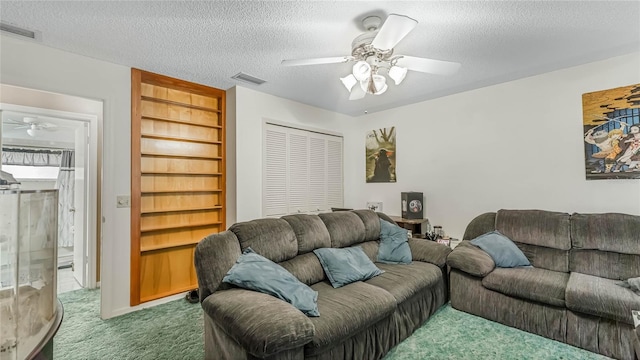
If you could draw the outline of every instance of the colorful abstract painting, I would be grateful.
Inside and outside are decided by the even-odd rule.
[[[366,183],[383,182],[396,182],[396,134],[395,127],[391,127],[368,131],[366,138]]]
[[[640,179],[640,84],[582,94],[583,110],[583,134],[585,150],[585,167],[587,180],[606,179]]]

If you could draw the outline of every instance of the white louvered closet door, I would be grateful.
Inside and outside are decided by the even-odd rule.
[[[289,187],[288,191],[289,199],[289,204],[288,214],[305,213],[309,211],[309,203],[308,199],[309,191],[309,137],[307,133],[300,131],[289,129],[288,140],[289,149],[288,150],[288,167]]]
[[[265,145],[264,152],[263,196],[263,212],[264,216],[273,216],[284,215],[288,213],[287,180],[287,133],[284,128],[272,127],[265,128],[264,141]]]
[[[309,208],[311,212],[325,212],[330,210],[327,199],[327,155],[326,146],[327,140],[321,135],[311,133],[309,141]]]
[[[263,216],[272,217],[300,213],[316,213],[330,211],[330,207],[343,207],[343,174],[342,137],[325,134],[271,124],[266,124],[264,133],[263,204]]]
[[[329,139],[327,141],[327,199],[329,207],[343,207],[343,145],[341,137],[339,140]]]

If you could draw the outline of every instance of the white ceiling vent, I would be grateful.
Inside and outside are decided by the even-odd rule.
[[[256,85],[260,85],[266,82],[266,81],[256,77],[241,72],[231,77],[234,79]]]
[[[3,33],[8,34],[22,38],[27,38],[32,40],[41,41],[41,31],[34,31],[22,28],[2,22],[0,22],[0,29]]]

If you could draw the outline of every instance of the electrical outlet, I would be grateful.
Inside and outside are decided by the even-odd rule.
[[[381,202],[367,202],[366,205],[367,209],[369,209],[378,212],[383,212],[383,203]]]
[[[130,196],[126,195],[120,195],[118,196],[117,197],[117,208],[126,208],[130,207]]]

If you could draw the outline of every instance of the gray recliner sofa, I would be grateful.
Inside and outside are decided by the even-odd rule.
[[[312,250],[324,247],[338,248],[360,246],[371,260],[375,262],[379,246],[380,218],[393,223],[386,215],[368,210],[355,210],[314,215],[293,215],[280,218],[261,219],[234,224],[225,232],[208,236],[196,246],[195,261],[201,304],[204,310],[205,342],[205,357],[209,359],[378,359],[422,325],[435,311],[448,301],[445,260],[450,251],[449,247],[426,240],[409,239],[413,262],[407,265],[376,264],[384,273],[363,282],[359,281],[334,289],[327,280],[320,262]],[[266,294],[234,287],[221,281],[246,247],[282,266],[318,293],[319,317],[308,317],[288,303]]]
[[[467,227],[462,241],[448,256],[447,263],[450,267],[451,304],[454,308],[552,339],[618,359],[635,359],[634,343],[635,335],[631,310],[640,310],[640,296],[617,284],[621,280],[640,276],[640,216],[613,213],[601,214],[572,214],[539,210],[501,210],[496,212],[482,214],[471,221]],[[471,239],[493,230],[497,230],[515,242],[532,264],[534,268],[496,268],[493,260],[487,253],[470,243]]]

